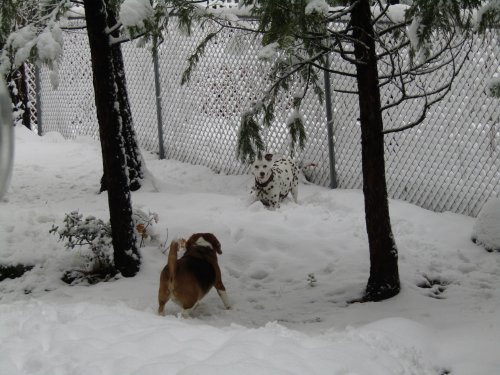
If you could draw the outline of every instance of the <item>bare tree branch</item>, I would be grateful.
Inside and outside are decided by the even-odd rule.
[[[462,59],[461,63],[457,67],[456,60],[456,55],[452,53],[452,58],[448,61],[452,69],[449,80],[446,83],[431,91],[425,90],[427,89],[420,84],[420,88],[423,94],[417,95],[408,95],[404,94],[399,100],[382,108],[383,111],[396,106],[407,100],[412,100],[420,98],[424,98],[425,100],[420,116],[415,120],[401,127],[384,130],[382,134],[386,134],[399,132],[413,128],[422,123],[426,117],[427,113],[431,106],[442,100],[447,95],[451,89],[454,78],[458,75],[465,63],[466,59]],[[472,50],[472,43],[470,40],[469,44],[469,48],[466,55]],[[428,99],[434,95],[438,95],[431,100]],[[465,42],[465,40],[458,45],[462,46]]]

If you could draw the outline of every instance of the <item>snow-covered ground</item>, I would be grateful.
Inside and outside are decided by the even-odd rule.
[[[155,230],[163,242],[201,231],[215,233],[222,244],[221,270],[233,308],[225,311],[216,293],[212,290],[189,319],[180,318],[178,307],[168,302],[166,318],[156,315],[159,274],[167,259],[155,243],[140,249],[144,260],[138,276],[90,286],[69,286],[60,281],[62,273],[80,260],[78,251],[69,251],[49,231],[53,225],[61,225],[65,214],[75,210],[107,220],[107,195],[97,195],[102,170],[99,144],[87,137],[68,142],[55,132],[40,138],[21,127],[16,129],[16,156],[11,185],[0,207],[0,263],[30,263],[36,266],[19,279],[0,281],[0,374],[88,375],[206,374],[445,375],[495,375],[500,373],[500,252],[488,252],[470,241],[475,219],[450,213],[434,213],[400,201],[390,201],[393,228],[400,254],[401,294],[387,301],[377,303],[347,304],[361,294],[368,278],[369,262],[361,192],[300,185],[298,205],[289,200],[277,211],[268,211],[258,202],[249,204],[246,198],[252,184],[252,177],[218,175],[205,168],[145,156],[157,189],[150,183],[132,196],[134,207],[160,215]]]

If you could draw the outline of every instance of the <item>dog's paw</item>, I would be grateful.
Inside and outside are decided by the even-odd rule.
[[[255,201],[248,205],[248,210],[252,212],[257,212],[266,211],[267,207],[263,205],[260,201]]]
[[[255,202],[259,200],[257,196],[257,192],[253,187],[248,194],[248,195],[243,198],[244,202],[248,205],[250,205]]]

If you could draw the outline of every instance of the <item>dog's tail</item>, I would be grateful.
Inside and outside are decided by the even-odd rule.
[[[175,240],[173,240],[170,245],[170,247],[168,257],[168,266],[169,282],[173,285],[172,283],[174,282],[175,278],[176,267],[179,248],[180,246],[179,241]]]
[[[303,162],[301,163],[300,164],[300,168],[298,168],[299,180],[301,183],[308,184],[313,184],[312,180],[314,176],[314,175],[318,173],[319,166],[316,163],[312,162]]]

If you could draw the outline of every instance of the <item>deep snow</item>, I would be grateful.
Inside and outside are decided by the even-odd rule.
[[[153,180],[132,196],[134,207],[159,214],[155,229],[161,243],[199,231],[213,231],[222,243],[221,271],[233,308],[227,312],[214,291],[207,296],[189,319],[178,317],[179,308],[168,302],[166,318],[155,315],[158,278],[167,258],[156,243],[142,248],[143,264],[138,276],[90,286],[69,286],[60,281],[61,273],[81,261],[77,251],[69,251],[49,231],[52,226],[61,224],[65,214],[75,210],[107,220],[107,196],[97,194],[102,169],[99,144],[87,137],[68,142],[55,132],[39,137],[17,126],[15,161],[11,185],[0,207],[0,258],[2,264],[25,263],[36,266],[19,279],[0,281],[0,374],[299,374],[368,375],[413,374],[494,375],[500,373],[500,252],[488,252],[470,240],[475,219],[450,213],[434,213],[400,201],[390,201],[393,229],[399,250],[402,292],[390,300],[377,303],[347,304],[362,293],[370,270],[361,191],[335,190],[300,184],[298,205],[289,200],[277,211],[266,210],[259,202],[247,203],[252,177],[218,175],[205,168],[145,155]],[[308,278],[311,273],[317,281],[311,285]]]

